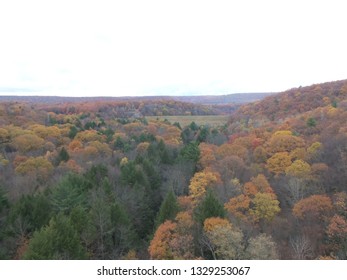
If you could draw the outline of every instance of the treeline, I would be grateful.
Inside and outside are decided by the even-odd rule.
[[[114,117],[118,118],[131,117],[156,116],[191,115],[214,115],[233,112],[239,105],[218,106],[197,104],[185,102],[182,102],[170,99],[163,99],[163,100],[155,98],[154,100],[146,100],[138,101],[130,100],[132,101],[112,102],[99,101],[91,102],[58,104],[54,105],[50,104],[39,107],[48,112],[53,112],[57,114],[72,114],[85,112],[98,113],[108,117]]]

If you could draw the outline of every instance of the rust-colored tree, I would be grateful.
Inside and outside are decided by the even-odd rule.
[[[303,199],[297,202],[294,206],[292,211],[293,211],[294,216],[295,216],[300,219],[311,218],[320,219],[327,215],[333,208],[332,202],[330,198],[326,195],[313,195],[311,196]]]
[[[231,198],[224,206],[227,211],[237,219],[246,221],[248,218],[248,212],[250,207],[251,199],[247,196],[243,194],[239,195],[239,196]]]

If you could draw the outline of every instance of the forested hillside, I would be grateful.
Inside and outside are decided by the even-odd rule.
[[[347,259],[347,80],[292,89],[242,106],[230,116],[229,122],[222,125],[198,125],[193,121],[187,126],[146,116],[202,115],[219,114],[210,107],[172,100],[118,101],[113,103],[108,101],[49,103],[8,101],[0,103],[0,258],[7,259]]]

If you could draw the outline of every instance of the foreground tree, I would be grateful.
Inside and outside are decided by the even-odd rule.
[[[164,259],[169,260],[174,258],[172,250],[170,247],[170,241],[173,237],[177,224],[173,222],[168,220],[159,226],[149,247],[149,252],[151,259]]]
[[[194,259],[194,240],[192,235],[193,225],[193,220],[190,213],[186,212],[179,212],[176,217],[174,221],[168,220],[161,224],[156,231],[148,249],[151,259]]]
[[[279,258],[277,251],[276,243],[272,240],[271,236],[269,236],[265,234],[261,234],[251,239],[250,238],[249,243],[246,252],[247,259],[264,260],[274,260]]]
[[[233,228],[229,222],[222,219],[213,220],[213,221],[207,218],[204,228],[204,234],[200,242],[211,252],[213,259],[223,259],[228,260],[239,259],[243,259],[244,255],[243,234],[241,230],[237,228]],[[213,223],[213,225],[210,224]]]
[[[25,259],[51,260],[66,259],[87,259],[87,253],[81,244],[76,230],[72,224],[69,218],[61,214],[51,219],[49,225],[34,233],[34,234],[29,243],[27,252],[23,255]]]
[[[332,244],[332,247],[335,252],[335,253],[339,259],[346,259],[347,257],[347,222],[346,218],[340,215],[334,215],[330,222],[326,232],[328,236],[329,239],[329,243]]]

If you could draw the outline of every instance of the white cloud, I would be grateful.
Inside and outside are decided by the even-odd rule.
[[[74,95],[128,95],[185,93],[190,92],[212,93],[268,91],[279,91],[296,86],[347,78],[345,67],[347,60],[346,50],[347,44],[344,36],[347,19],[344,14],[344,1],[207,1],[151,1],[14,1],[1,1],[0,8],[0,88],[12,88],[41,89],[43,94]]]

